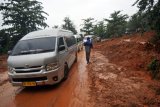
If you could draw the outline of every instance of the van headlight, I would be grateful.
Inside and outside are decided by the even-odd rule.
[[[12,73],[16,70],[12,67],[9,67],[8,65],[8,70],[11,74]]]
[[[53,63],[47,64],[45,68],[46,68],[46,71],[48,71],[56,69],[59,67],[58,62]]]

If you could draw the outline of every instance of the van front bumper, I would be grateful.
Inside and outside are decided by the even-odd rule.
[[[33,82],[37,85],[35,86],[40,85],[52,85],[57,83],[61,81],[62,77],[60,75],[60,70],[62,69],[58,68],[57,69],[49,71],[40,70],[42,71],[35,73],[10,73],[10,72],[8,73],[10,81],[11,82],[13,86],[24,86],[23,82],[24,83],[32,83],[30,82],[34,83]]]

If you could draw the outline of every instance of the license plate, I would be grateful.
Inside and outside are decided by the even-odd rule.
[[[36,86],[36,82],[23,82],[22,85],[25,86]]]

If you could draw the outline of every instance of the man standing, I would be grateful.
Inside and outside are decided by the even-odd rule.
[[[88,65],[89,63],[90,56],[91,48],[93,48],[93,45],[91,40],[88,36],[87,39],[86,43],[85,41],[84,43],[86,55],[86,60]]]

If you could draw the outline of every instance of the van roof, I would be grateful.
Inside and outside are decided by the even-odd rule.
[[[32,39],[37,38],[50,37],[56,37],[61,35],[62,34],[67,32],[68,33],[73,34],[71,31],[62,29],[43,29],[45,30],[40,30],[31,32],[26,35],[22,38],[20,39],[23,40]],[[69,36],[68,34],[67,36]]]
[[[84,38],[90,37],[88,38],[93,38],[94,35],[86,35]]]
[[[81,38],[81,36],[79,35],[74,35],[76,39],[77,38]]]

